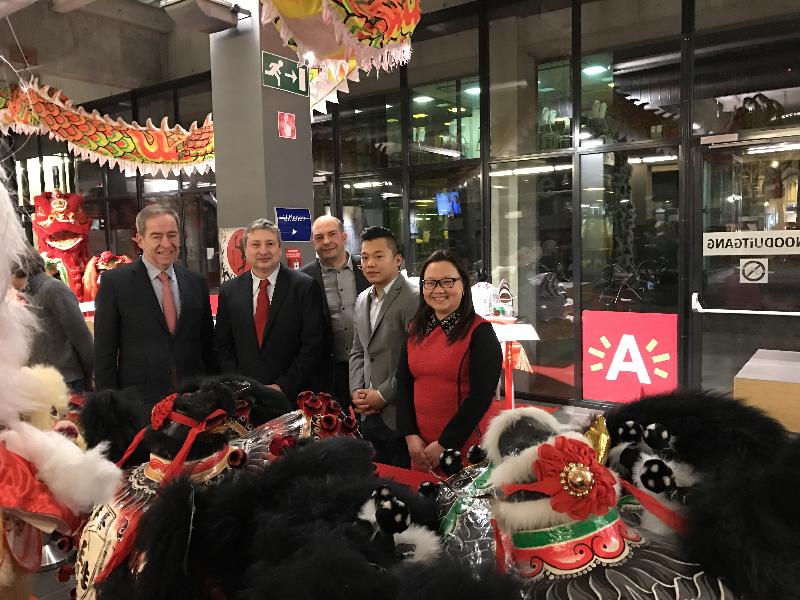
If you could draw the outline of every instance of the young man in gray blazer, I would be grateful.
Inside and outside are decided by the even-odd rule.
[[[364,275],[372,285],[358,295],[354,313],[355,332],[349,363],[349,378],[353,405],[362,416],[362,435],[374,445],[377,462],[409,468],[410,460],[404,438],[397,433],[395,412],[396,374],[400,353],[405,343],[409,325],[419,307],[419,291],[398,272],[402,259],[396,239],[388,229],[381,227],[371,227],[362,232],[361,265]]]

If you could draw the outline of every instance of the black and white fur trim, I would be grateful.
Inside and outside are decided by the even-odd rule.
[[[689,487],[699,482],[701,478],[689,464],[673,460],[665,460],[656,453],[641,452],[631,471],[631,478],[635,486],[648,495],[656,499],[666,507],[678,513],[686,513],[686,507],[681,503],[671,499],[666,493],[656,493],[649,489],[653,485],[645,485],[645,480],[649,474],[655,477],[662,476],[657,473],[651,473],[649,468],[645,473],[645,464],[649,461],[661,461],[671,469],[672,473],[673,485],[682,488]],[[643,511],[641,518],[641,527],[655,533],[667,536],[674,533],[667,525],[648,511]]]
[[[405,531],[393,535],[394,544],[406,544],[414,547],[414,554],[404,559],[404,563],[419,563],[430,562],[436,559],[441,555],[443,550],[440,538],[436,534],[425,527],[412,522]],[[376,502],[371,498],[362,505],[358,515],[359,519],[369,522],[373,527],[378,528],[376,520]]]
[[[523,418],[533,419],[542,425],[542,430],[557,434],[567,431],[567,427],[558,422],[550,413],[534,407],[523,407],[504,411],[500,413],[491,421],[483,438],[481,445],[487,452],[489,460],[495,465],[499,465],[506,458],[500,453],[499,444],[502,433],[519,420]]]
[[[502,527],[514,531],[524,531],[541,529],[568,523],[574,521],[568,515],[554,511],[551,507],[549,497],[541,499],[517,502],[501,501],[495,505],[495,514]],[[508,457],[495,467],[489,480],[495,487],[499,488],[504,485],[534,482],[535,478],[533,471],[533,463],[538,457],[538,445],[527,449],[517,456]],[[574,432],[564,432],[559,435],[580,441],[591,445],[588,439],[580,433]],[[543,443],[552,443],[556,436],[552,436]]]

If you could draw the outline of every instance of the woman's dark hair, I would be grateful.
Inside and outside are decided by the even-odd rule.
[[[473,321],[475,314],[471,292],[470,277],[462,265],[460,257],[454,252],[450,250],[438,250],[431,254],[423,264],[420,271],[420,305],[410,325],[410,335],[413,340],[418,342],[424,338],[426,326],[430,317],[435,312],[425,301],[423,293],[423,282],[426,270],[430,264],[438,262],[449,262],[455,267],[459,274],[463,286],[464,292],[461,302],[457,310],[459,314],[459,320],[448,336],[448,341],[452,343],[465,337]]]
[[[44,272],[45,268],[44,258],[33,248],[28,246],[19,257],[14,260],[11,265],[11,271],[13,276],[20,277],[30,277],[40,273]]]

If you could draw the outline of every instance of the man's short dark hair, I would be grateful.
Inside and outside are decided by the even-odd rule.
[[[393,233],[387,228],[379,226],[374,226],[365,229],[360,236],[361,242],[370,241],[382,238],[385,238],[388,246],[395,255],[400,254],[399,245]]]

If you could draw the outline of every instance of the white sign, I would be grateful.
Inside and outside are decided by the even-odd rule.
[[[764,258],[746,258],[740,260],[740,283],[768,283],[768,259]]]
[[[703,256],[732,256],[773,255],[800,254],[800,231],[742,231],[740,232],[716,232],[703,234]]]

